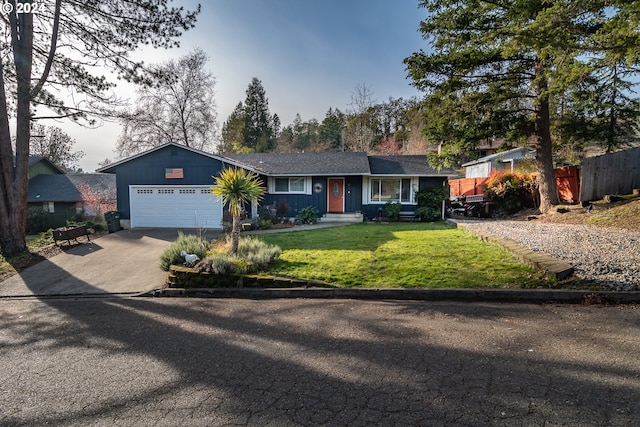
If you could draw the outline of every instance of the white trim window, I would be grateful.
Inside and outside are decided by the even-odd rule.
[[[269,192],[273,194],[310,194],[311,185],[309,177],[269,177]]]
[[[369,199],[370,203],[379,203],[396,202],[409,204],[413,203],[412,178],[402,178],[387,177],[383,178],[370,178]]]

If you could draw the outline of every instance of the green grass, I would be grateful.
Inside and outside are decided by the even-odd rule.
[[[270,274],[303,279],[324,281],[343,287],[466,288],[486,287],[497,288],[511,288],[534,287],[548,284],[540,273],[521,263],[501,248],[482,242],[472,235],[441,223],[410,223],[362,224],[308,231],[260,235],[261,239],[270,244],[278,245],[282,250],[281,258],[269,269]]]

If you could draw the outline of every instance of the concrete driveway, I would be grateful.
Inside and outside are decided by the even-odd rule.
[[[73,245],[62,253],[46,260],[0,283],[0,297],[17,296],[40,296],[110,294],[132,294],[144,292],[162,287],[168,274],[159,269],[159,258],[166,247],[178,237],[177,229],[137,229],[121,231],[94,239],[87,243]],[[211,239],[216,231],[208,231],[205,237]],[[185,233],[195,233],[195,230],[184,230]],[[85,237],[79,237],[80,242],[85,242]]]

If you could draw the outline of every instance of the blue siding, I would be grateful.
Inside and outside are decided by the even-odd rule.
[[[437,177],[419,177],[419,185],[418,187],[419,191],[423,191],[431,189],[437,187],[441,187],[443,183],[447,181],[447,178]],[[371,219],[375,218],[378,214],[378,210],[384,210],[385,203],[381,204],[376,204],[364,205],[362,208],[363,215],[368,218]],[[402,204],[401,211],[409,212],[413,211],[417,208],[417,204]]]
[[[181,148],[169,146],[124,163],[116,167],[117,203],[117,208],[123,219],[130,219],[129,185],[213,185],[214,181],[212,176],[217,176],[223,168],[222,162]],[[166,168],[182,168],[185,176],[181,179],[165,179],[165,172]]]
[[[274,205],[283,199],[290,208],[286,216],[292,217],[296,216],[301,210],[309,206],[313,206],[317,209],[319,217],[327,213],[327,181],[330,176],[317,176],[312,178],[312,187],[314,190],[311,195],[301,194],[270,194],[266,195],[261,204],[264,206],[269,205]],[[345,212],[354,212],[362,209],[362,176],[346,176],[345,179]],[[323,189],[319,192],[315,192],[318,183]],[[338,176],[331,176],[331,178],[341,178]],[[266,178],[263,178],[266,183]]]

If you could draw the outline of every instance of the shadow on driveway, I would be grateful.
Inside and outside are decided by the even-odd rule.
[[[145,292],[162,287],[166,280],[167,273],[160,270],[159,265],[160,256],[166,247],[178,237],[178,229],[136,229],[134,230],[123,230],[94,239],[90,242],[64,248],[64,252],[39,263],[0,283],[0,297],[37,295],[43,296],[110,294],[132,294]],[[206,238],[214,238],[220,232],[210,231],[206,234]],[[198,230],[182,230],[186,234],[195,234]]]

